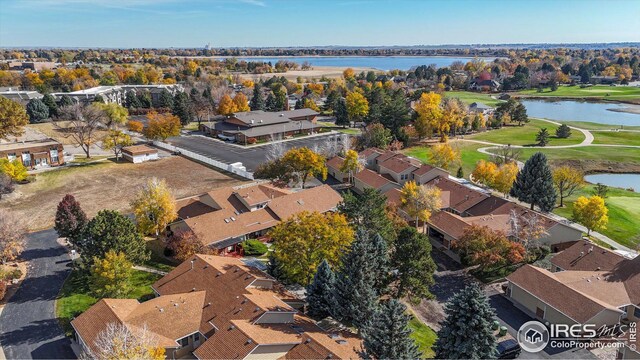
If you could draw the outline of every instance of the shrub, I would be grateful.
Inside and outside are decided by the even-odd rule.
[[[5,293],[6,295],[6,290],[7,286],[5,281],[1,280],[0,281],[0,300],[4,299]]]
[[[247,139],[247,143],[249,144],[253,144],[257,143],[257,139],[253,137],[251,137]]]
[[[130,120],[132,121],[128,121],[128,129],[131,131],[137,132],[141,133],[143,129],[144,126],[142,122],[138,121]]]
[[[263,243],[258,240],[252,239],[241,242],[241,246],[244,251],[244,255],[259,256],[265,254],[268,250],[267,246]]]

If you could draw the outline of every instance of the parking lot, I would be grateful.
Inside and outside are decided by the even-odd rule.
[[[228,143],[201,135],[187,135],[167,139],[167,142],[173,145],[199,154],[215,160],[229,164],[240,162],[246,167],[247,171],[254,172],[258,165],[266,161],[267,150],[270,145],[269,143],[261,145],[246,147]],[[343,134],[337,133],[329,133],[325,135],[318,135],[310,137],[287,140],[282,142],[287,150],[292,148],[303,147],[308,147],[312,148],[323,143],[328,139],[332,139],[338,142]]]

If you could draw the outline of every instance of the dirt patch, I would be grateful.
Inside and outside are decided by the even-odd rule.
[[[40,133],[59,142],[64,145],[76,145],[76,141],[66,133],[71,130],[66,129],[69,125],[69,121],[59,121],[54,124],[53,122],[49,122],[34,124],[30,124],[26,126]],[[100,139],[104,138],[108,132],[105,130],[97,130],[95,133],[95,138]],[[62,129],[59,128],[55,125],[58,124]]]
[[[4,307],[4,306],[16,292],[20,285],[26,277],[27,273],[28,265],[28,261],[18,261],[20,262],[15,262],[4,265],[4,266],[0,265],[1,270],[10,271],[17,269],[20,270],[21,274],[20,278],[13,281],[7,285],[6,292],[4,298],[0,300],[0,309]]]
[[[420,320],[436,332],[440,329],[440,324],[445,320],[446,316],[444,312],[444,304],[441,303],[435,300],[422,300],[420,304],[416,305],[410,305],[416,315]]]
[[[177,199],[199,194],[218,187],[237,185],[246,181],[235,178],[184,158],[176,156],[139,164],[134,164],[125,162],[117,163],[105,161],[80,166],[63,168],[39,174],[33,183],[18,186],[13,194],[4,197],[0,203],[0,208],[8,209],[26,220],[29,230],[33,231],[49,228],[53,226],[57,204],[67,194],[73,194],[90,218],[100,210],[109,209],[125,212],[130,212],[130,202],[139,190],[140,186],[153,176],[165,180]]]
[[[585,174],[606,172],[609,173],[640,173],[640,164],[630,163],[625,163],[603,160],[580,160],[573,159],[569,160],[550,160],[551,165],[555,167],[562,166],[568,166],[579,169]]]

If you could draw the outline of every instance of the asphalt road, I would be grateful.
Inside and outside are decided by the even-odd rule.
[[[26,248],[21,257],[29,261],[29,269],[26,278],[0,315],[0,343],[7,359],[63,359],[76,358],[70,346],[70,340],[66,338],[55,316],[55,300],[69,272],[70,259],[64,248],[57,243],[57,236],[54,229],[28,234]]]
[[[267,149],[271,145],[267,144],[245,148],[237,146],[203,136],[199,135],[188,135],[169,138],[166,142],[178,147],[191,151],[215,160],[229,164],[233,163],[240,162],[251,172],[255,171],[258,165],[266,161]],[[328,134],[324,136],[316,136],[308,138],[302,138],[284,141],[283,144],[286,149],[305,146],[311,148],[326,141],[327,137],[339,138],[339,134]]]

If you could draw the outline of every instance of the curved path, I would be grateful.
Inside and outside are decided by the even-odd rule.
[[[22,258],[29,261],[29,266],[27,276],[15,294],[5,306],[0,316],[0,343],[7,359],[65,359],[76,358],[70,346],[70,340],[65,335],[59,324],[55,314],[55,300],[69,272],[70,258],[66,251],[57,241],[57,233],[52,229],[29,234]]]

